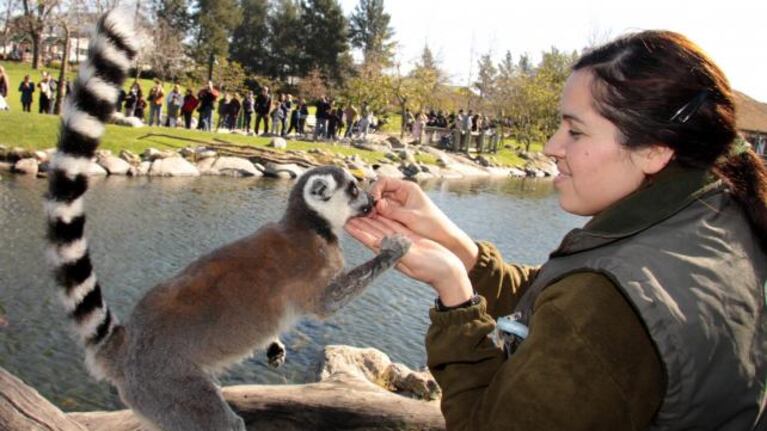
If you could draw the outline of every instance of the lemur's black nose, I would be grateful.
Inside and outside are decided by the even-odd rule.
[[[368,203],[361,208],[361,214],[366,215],[370,213],[374,207],[376,202],[375,201],[371,194],[367,193]]]

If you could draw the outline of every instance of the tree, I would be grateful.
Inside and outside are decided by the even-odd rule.
[[[384,11],[384,0],[361,0],[349,18],[349,36],[352,46],[361,49],[366,63],[386,66],[390,64],[396,42],[390,41],[394,34],[393,28],[389,26],[391,16]]]
[[[268,39],[270,50],[268,62],[266,69],[269,76],[285,81],[292,76],[300,75],[300,58],[302,50],[300,39],[303,25],[300,18],[298,5],[292,0],[278,0],[275,4],[267,19],[269,34]]]
[[[229,41],[232,29],[236,28],[242,21],[242,14],[239,6],[235,0],[197,0],[197,10],[193,16],[193,20],[195,27],[195,39],[193,45],[193,56],[199,63],[207,63],[213,57],[225,58],[229,50]]]
[[[230,58],[242,64],[249,73],[256,74],[267,74],[269,53],[268,44],[269,31],[267,23],[267,16],[269,4],[268,0],[239,0],[242,11],[242,21],[234,30],[230,47]]]
[[[187,58],[182,40],[179,36],[179,31],[168,18],[162,17],[158,17],[156,22],[152,29],[152,42],[153,49],[147,53],[146,59],[154,72],[164,81],[171,80],[177,80],[187,69],[188,63]]]
[[[327,88],[323,79],[322,80],[320,69],[315,68],[302,78],[298,85],[300,95],[308,100],[317,100],[327,94]]]
[[[39,69],[41,61],[42,42],[42,38],[45,26],[50,23],[50,19],[54,10],[60,1],[57,0],[22,0],[24,12],[24,22],[25,28],[31,38],[33,47],[33,58],[32,65],[33,69]]]
[[[2,8],[3,10],[0,18],[2,25],[2,31],[0,31],[0,44],[3,50],[3,58],[6,54],[5,49],[8,44],[8,41],[15,29],[15,23],[14,16],[17,11],[18,1],[16,0],[6,0],[0,4],[4,5]]]
[[[300,71],[304,74],[313,69],[318,68],[325,80],[338,83],[343,81],[345,73],[343,58],[348,58],[347,21],[337,0],[301,0],[301,18],[303,23],[302,44],[304,51],[300,64]]]
[[[420,66],[431,69],[437,69],[438,65],[433,54],[431,50],[427,44],[425,44],[420,58]]]
[[[189,11],[189,4],[188,0],[153,0],[153,7],[157,21],[162,23],[170,29],[179,32],[175,35],[180,41],[186,33],[191,28],[192,22],[192,17]]]
[[[368,106],[374,113],[383,111],[388,107],[392,80],[375,64],[371,63],[363,63],[358,69],[356,74],[345,82],[341,93],[342,97],[358,107],[364,102],[368,102]]]
[[[496,83],[498,71],[492,61],[491,54],[487,53],[481,57],[478,63],[479,70],[477,79],[473,85],[479,92],[479,95],[481,106],[488,107],[490,106],[490,101],[494,95],[496,90]]]

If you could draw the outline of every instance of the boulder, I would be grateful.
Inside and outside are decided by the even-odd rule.
[[[216,158],[212,157],[199,160],[196,164],[196,166],[201,175],[220,175],[219,171],[212,169],[213,165],[216,161]]]
[[[397,166],[390,164],[381,164],[376,170],[377,176],[389,177],[396,178],[404,178],[404,174],[401,172]]]
[[[237,176],[235,177],[244,176],[263,176],[264,174],[255,167],[249,160],[238,157],[219,157],[211,166],[211,170],[217,171],[222,175]]]
[[[15,147],[7,152],[6,156],[6,160],[10,162],[14,163],[22,159],[34,158],[34,154],[32,151],[19,147]]]
[[[23,158],[15,162],[13,168],[14,172],[21,174],[28,175],[37,175],[39,168],[39,162],[34,158]]]
[[[264,175],[272,177],[283,178],[296,178],[302,175],[306,170],[306,169],[295,164],[280,164],[271,162],[267,162],[264,168]]]
[[[134,176],[145,176],[149,175],[149,172],[152,166],[153,162],[147,161],[141,161],[133,173]]]
[[[124,149],[120,151],[119,157],[127,162],[133,166],[137,166],[142,162],[141,157],[129,150]]]
[[[178,154],[172,151],[161,151],[154,148],[147,148],[142,155],[143,159],[151,161],[154,161],[158,159],[173,158],[178,158],[179,156]]]
[[[408,146],[402,142],[398,137],[394,136],[388,136],[385,141],[394,149],[400,149],[405,148]]]
[[[179,156],[174,157],[158,158],[153,161],[148,173],[149,176],[199,176],[200,174],[197,168],[185,159]]]
[[[407,177],[413,177],[420,173],[421,173],[421,171],[419,167],[412,163],[411,164],[405,165],[401,170],[403,174]]]
[[[97,156],[97,163],[107,171],[111,175],[127,175],[132,167],[128,162],[120,158],[116,157],[112,155],[102,155]]]
[[[133,127],[143,127],[144,124],[139,118],[131,116],[132,117],[126,117],[122,112],[115,111],[110,118],[110,123],[124,126]]]
[[[218,153],[214,150],[204,148],[201,150],[198,149],[196,156],[197,160],[201,160],[209,158],[214,158],[218,156]]]
[[[278,149],[286,149],[287,147],[287,143],[285,139],[281,137],[273,137],[270,141],[268,145],[270,147],[272,147]]]

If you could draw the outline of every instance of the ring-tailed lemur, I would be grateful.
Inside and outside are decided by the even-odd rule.
[[[353,177],[338,167],[313,168],[300,177],[290,194],[286,211],[280,222],[268,224],[251,235],[201,257],[171,279],[149,290],[136,306],[126,324],[120,325],[106,306],[94,274],[84,234],[83,195],[87,188],[86,172],[131,61],[136,52],[132,27],[113,11],[100,18],[89,48],[88,60],[82,66],[64,111],[58,148],[51,165],[47,200],[49,256],[64,304],[85,347],[87,367],[96,377],[105,378],[116,386],[122,399],[141,417],[163,430],[245,430],[243,421],[227,406],[212,375],[269,343],[301,315],[327,316],[346,304],[383,271],[393,266],[407,251],[410,244],[403,236],[384,239],[379,255],[344,274],[338,235],[348,218],[368,213],[372,207],[372,197],[359,189]],[[275,343],[269,348],[270,363],[283,361],[281,346]]]

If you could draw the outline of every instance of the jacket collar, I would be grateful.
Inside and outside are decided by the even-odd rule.
[[[696,168],[683,167],[676,163],[671,163],[638,190],[617,202],[594,217],[582,228],[574,229],[566,235],[557,249],[551,253],[550,257],[559,257],[599,247],[640,232],[674,215],[707,193],[722,188],[722,184],[707,170]]]

